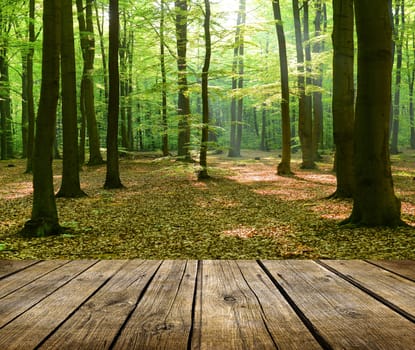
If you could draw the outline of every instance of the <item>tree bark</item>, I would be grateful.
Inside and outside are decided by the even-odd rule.
[[[403,42],[405,26],[405,21],[404,0],[400,0],[396,5],[395,14],[394,16],[395,22],[394,30],[395,34],[396,62],[395,79],[395,88],[393,101],[392,128],[392,133],[390,150],[391,154],[399,154],[398,142],[400,119],[400,99],[401,77],[402,66],[403,56],[402,52],[403,50]]]
[[[95,44],[92,14],[92,0],[86,0],[85,13],[84,12],[83,0],[76,0],[78,16],[78,21],[81,40],[81,44],[83,59],[83,71],[81,85],[81,93],[80,98],[81,109],[85,114],[85,118],[87,122],[87,127],[89,142],[89,158],[88,165],[96,165],[104,163],[102,157],[100,150],[100,142],[96,118],[93,74],[94,68]]]
[[[186,161],[190,161],[190,100],[188,94],[187,67],[187,10],[188,12],[187,4],[187,0],[175,0],[176,18],[176,29],[177,51],[178,83],[179,90],[178,95],[178,114],[179,118],[178,129],[178,156],[183,158]]]
[[[333,0],[333,11],[334,21],[332,39],[334,52],[333,57],[333,96],[332,100],[333,118],[333,130],[334,142],[336,147],[335,166],[337,185],[336,192],[329,197],[336,198],[351,198],[353,193],[353,140],[354,118],[354,100],[355,96],[354,87],[354,21],[353,0]]]
[[[202,124],[203,122],[201,139],[200,158],[200,163],[201,169],[198,174],[198,180],[204,180],[210,178],[208,174],[207,165],[207,153],[209,137],[209,97],[208,84],[209,72],[211,57],[211,45],[210,22],[211,13],[209,0],[204,0],[205,4],[204,32],[205,40],[205,55],[204,64],[202,70]]]
[[[278,175],[291,175],[291,130],[290,121],[289,98],[289,86],[288,65],[286,49],[286,42],[281,16],[280,5],[279,0],[272,0],[274,17],[276,24],[276,28],[279,50],[280,68],[281,90],[281,107],[282,129],[282,159],[278,166]]]
[[[302,153],[302,163],[301,167],[305,169],[311,169],[315,168],[314,159],[312,149],[312,120],[310,98],[306,96],[305,62],[304,58],[303,37],[301,29],[301,24],[298,0],[293,0],[293,10],[296,42],[298,81],[297,80],[299,100],[298,102],[299,108],[298,115],[299,113],[298,129]]]
[[[165,58],[165,0],[161,0],[160,15],[160,66],[162,82],[161,91],[161,97],[162,103],[161,107],[162,131],[162,148],[163,156],[169,156],[169,145],[168,130],[167,107],[167,78]]]
[[[237,23],[235,35],[234,52],[232,71],[232,89],[231,112],[230,146],[228,156],[231,157],[240,157],[240,150],[242,135],[243,98],[241,95],[239,90],[243,88],[243,82],[244,64],[243,60],[244,50],[244,27],[246,20],[246,0],[239,0],[239,9],[237,17]]]
[[[106,178],[104,188],[109,189],[115,189],[124,187],[121,182],[120,178],[119,167],[118,142],[118,130],[119,108],[119,77],[118,54],[119,24],[119,11],[118,0],[110,0],[109,19],[109,88],[108,111],[107,140],[107,165]]]
[[[73,23],[72,0],[61,0],[61,57],[62,106],[63,140],[63,169],[61,186],[56,197],[76,198],[87,195],[81,190],[79,173],[77,111],[76,86],[76,76],[75,55],[74,40]]]
[[[402,224],[400,216],[400,202],[395,195],[391,170],[389,148],[389,122],[391,103],[392,57],[392,30],[391,19],[388,12],[388,5],[386,1],[364,0],[354,0],[358,43],[358,80],[355,121],[354,156],[354,175],[356,188],[353,195],[354,201],[352,213],[346,222],[354,225],[375,226],[389,226],[394,227]]]
[[[321,157],[319,153],[319,149],[322,137],[323,129],[323,107],[322,94],[323,72],[323,63],[318,63],[316,66],[316,71],[314,75],[313,84],[317,90],[313,92],[313,126],[312,139],[314,160],[319,160]],[[323,10],[321,0],[317,0],[315,3],[315,11],[316,11],[314,23],[314,33],[316,40],[312,48],[313,54],[320,54],[323,50],[323,45],[320,37],[322,33],[321,25],[323,18]]]
[[[55,136],[57,103],[59,92],[59,60],[60,38],[60,0],[44,0],[43,5],[43,38],[42,61],[42,77],[41,90],[36,123],[36,129],[35,144],[33,158],[33,202],[31,219],[25,225],[22,234],[26,236],[44,236],[54,234],[58,234],[62,231],[58,221],[58,216],[54,193],[52,163],[53,154],[52,153]]]

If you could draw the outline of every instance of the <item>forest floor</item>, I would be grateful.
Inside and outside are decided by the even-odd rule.
[[[392,158],[395,192],[402,201],[402,219],[411,226],[394,228],[349,228],[338,224],[350,215],[352,204],[351,200],[329,200],[325,198],[335,191],[335,177],[332,171],[332,157],[326,154],[316,170],[301,170],[298,156],[293,157],[292,168],[296,175],[289,177],[276,176],[276,167],[279,161],[278,154],[244,150],[242,158],[229,158],[224,155],[209,156],[211,180],[200,182],[196,178],[197,165],[180,162],[167,158],[158,158],[153,154],[136,154],[132,159],[122,159],[120,163],[121,177],[125,190],[103,190],[106,166],[83,167],[81,174],[82,187],[89,197],[78,199],[57,199],[60,224],[71,229],[63,235],[31,239],[23,238],[18,234],[31,213],[32,195],[31,175],[24,174],[25,160],[0,161],[0,259],[75,259],[94,258],[111,259],[120,258],[163,259],[247,259],[316,258],[415,259],[415,151],[407,151]],[[61,162],[55,161],[55,189],[60,186]]]

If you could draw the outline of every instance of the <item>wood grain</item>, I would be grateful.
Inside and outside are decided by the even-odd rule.
[[[81,349],[96,350],[108,349],[129,314],[136,305],[142,292],[153,275],[162,262],[158,261],[150,261],[132,260],[125,265],[112,277],[110,281],[106,284],[84,304],[77,310],[75,314],[58,329],[41,347],[41,349]]]
[[[0,329],[0,349],[17,350],[33,349],[38,345],[51,333],[67,318],[93,293],[125,263],[122,261],[111,261],[110,263],[103,261],[97,263],[90,261],[74,261],[64,267],[64,271],[60,272],[68,279],[64,285],[60,282],[60,287],[47,297],[42,299],[35,305],[22,314],[17,319]],[[74,278],[74,268],[78,268],[78,273]]]
[[[415,281],[415,261],[413,260],[391,260],[373,261],[372,259],[371,263],[389,270],[395,273]]]
[[[9,260],[0,260],[0,279],[1,279],[11,274],[27,267],[34,264],[38,263],[38,261],[32,260],[15,260],[17,261]]]
[[[153,280],[152,280],[143,297],[138,304],[114,345],[113,349],[149,349],[186,349],[189,338],[192,325],[192,303],[194,292],[197,269],[197,261],[178,261],[164,261]]]
[[[266,327],[265,315],[262,311],[257,298],[247,283],[235,261],[203,261],[196,303],[196,311],[194,329],[194,340],[192,344],[192,349],[275,349],[276,345]]]
[[[405,313],[415,322],[415,283],[412,282],[393,273],[362,261],[352,260],[347,261],[324,261],[325,264],[344,275],[349,279],[361,287],[370,291],[373,295],[378,296],[386,303],[394,305]]]
[[[68,261],[62,260],[56,260],[52,261],[42,261],[23,270],[15,270],[13,274],[10,274],[6,277],[1,280],[0,298],[2,298],[14,291],[23,287],[29,284],[46,275],[52,271],[68,263]]]
[[[278,283],[282,286],[292,300],[329,344],[333,349],[408,349],[415,348],[415,324],[404,318],[389,308],[328,270],[311,261],[264,261],[264,264]]]

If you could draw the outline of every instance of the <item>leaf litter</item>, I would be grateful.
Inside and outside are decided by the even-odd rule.
[[[392,159],[396,194],[402,201],[402,217],[410,226],[395,228],[350,228],[339,226],[340,221],[350,216],[352,200],[329,200],[325,198],[333,193],[336,185],[331,156],[325,156],[315,170],[300,170],[300,159],[294,158],[291,166],[296,175],[289,177],[276,176],[276,169],[279,159],[273,153],[244,151],[242,158],[228,158],[222,154],[209,157],[211,181],[197,182],[196,165],[175,161],[169,158],[157,158],[137,155],[132,159],[122,159],[120,163],[121,176],[125,189],[112,191],[103,189],[105,166],[84,167],[80,174],[82,187],[89,197],[78,199],[57,198],[60,224],[71,229],[63,235],[30,239],[19,237],[18,232],[30,217],[32,200],[31,177],[24,173],[25,161],[13,160],[13,167],[6,166],[11,162],[0,161],[0,259],[120,259],[129,258],[152,259],[285,259],[289,258],[326,259],[415,259],[415,209],[414,152],[407,152]],[[60,186],[61,161],[54,161],[55,190]]]

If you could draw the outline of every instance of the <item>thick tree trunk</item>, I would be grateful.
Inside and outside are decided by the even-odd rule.
[[[334,142],[336,146],[336,159],[335,168],[337,180],[337,187],[335,193],[330,197],[335,198],[348,198],[352,197],[353,191],[353,139],[354,117],[354,39],[354,21],[353,0],[333,0],[333,11],[334,21],[332,38],[334,51],[333,60],[333,96],[332,100],[333,118],[333,130]]]
[[[33,202],[31,219],[25,225],[22,234],[28,236],[43,236],[61,233],[61,228],[58,221],[58,216],[54,194],[52,164],[52,153],[55,136],[57,103],[59,92],[59,60],[60,38],[60,0],[44,0],[43,5],[43,39],[42,62],[42,79],[37,121],[36,122],[36,130],[35,145],[33,159]]]
[[[109,13],[110,17],[109,24],[109,88],[108,111],[107,140],[107,165],[106,178],[104,188],[111,189],[122,188],[123,186],[120,179],[119,166],[118,143],[119,95],[119,78],[118,55],[119,21],[118,0],[110,0],[110,8]]]
[[[57,197],[75,198],[87,195],[81,189],[79,175],[78,142],[77,111],[76,88],[76,77],[75,56],[72,7],[72,0],[61,0],[62,5],[61,28],[61,71],[62,93],[62,112],[63,134],[63,169],[61,186],[57,194]]]
[[[190,161],[190,100],[188,94],[187,67],[187,6],[187,0],[175,0],[176,16],[176,28],[177,50],[178,82],[179,91],[178,94],[178,114],[179,118],[178,129],[178,156],[183,157],[185,161]]]
[[[209,70],[210,66],[211,54],[211,45],[210,22],[211,11],[210,10],[210,4],[209,0],[205,0],[205,14],[204,25],[205,47],[205,54],[204,65],[202,69],[202,124],[203,122],[201,139],[200,158],[200,163],[201,169],[198,174],[198,180],[204,180],[210,178],[208,174],[207,165],[207,154],[209,134],[209,107],[208,84]]]
[[[373,226],[396,226],[402,224],[400,216],[400,201],[395,197],[389,155],[389,122],[391,103],[392,47],[392,40],[391,19],[388,12],[388,5],[386,1],[364,0],[354,0],[358,41],[358,82],[356,106],[354,147],[354,175],[356,188],[353,195],[354,201],[352,214],[346,222],[356,225]]]
[[[276,28],[279,50],[280,68],[281,90],[281,107],[282,129],[282,158],[280,163],[278,166],[278,175],[291,175],[291,139],[290,113],[289,106],[289,87],[288,66],[285,36],[282,23],[280,7],[280,4],[278,0],[273,0],[273,8],[274,18],[276,21]]]

